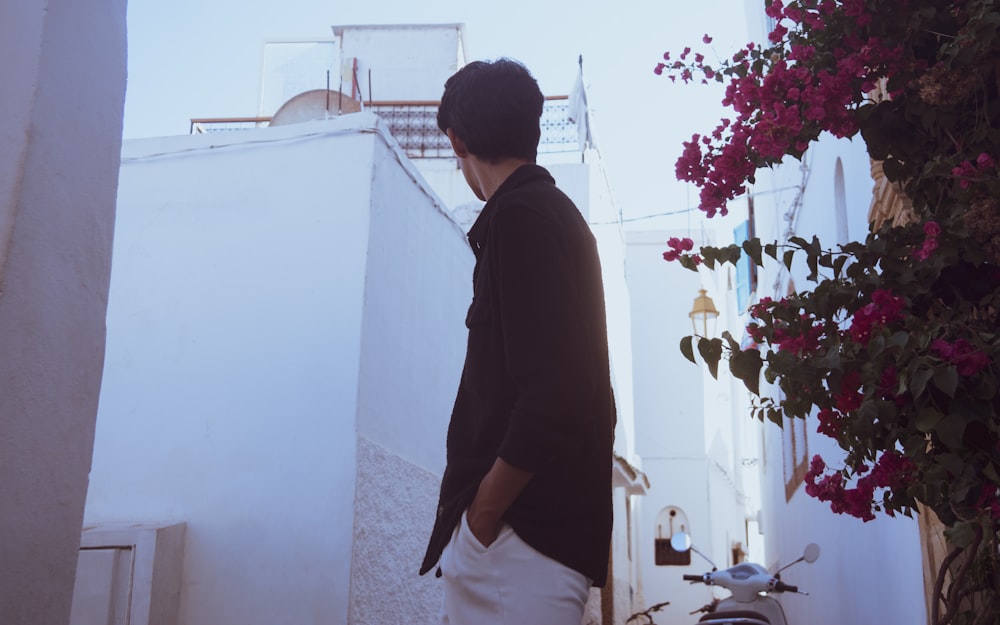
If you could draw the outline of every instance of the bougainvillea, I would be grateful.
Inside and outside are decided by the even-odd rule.
[[[728,202],[748,192],[756,171],[802,155],[821,135],[862,138],[870,156],[911,205],[908,220],[873,227],[865,240],[825,248],[816,237],[763,243],[756,239],[724,247],[702,246],[696,253],[681,239],[663,257],[691,269],[749,258],[757,265],[774,262],[789,270],[800,261],[807,268],[810,287],[779,300],[763,297],[748,310],[749,347],[726,332],[722,338],[686,337],[680,349],[692,361],[696,347],[715,373],[722,358],[756,396],[754,415],[780,424],[784,418],[816,417],[819,432],[836,440],[845,454],[834,466],[816,456],[806,476],[807,494],[829,503],[834,511],[869,520],[878,512],[910,514],[919,502],[932,509],[948,528],[953,543],[979,555],[979,574],[996,588],[1000,573],[993,558],[1000,533],[1000,332],[1000,0],[771,0],[766,12],[776,23],[765,44],[749,44],[729,58],[709,63],[709,52],[687,49],[675,57],[667,52],[653,71],[676,81],[725,83],[725,105],[733,111],[714,129],[685,141],[675,167],[677,177],[700,187],[700,207],[707,217],[726,213]],[[987,622],[954,601],[947,614],[933,614],[935,623]],[[760,393],[760,376],[780,390],[775,396]],[[1000,613],[1000,598],[993,592],[991,616]]]

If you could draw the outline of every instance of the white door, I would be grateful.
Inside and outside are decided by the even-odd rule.
[[[128,625],[131,600],[131,585],[134,549],[130,546],[120,547],[82,548],[79,555],[71,614],[70,625]]]

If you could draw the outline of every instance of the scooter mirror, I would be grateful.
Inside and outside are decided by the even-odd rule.
[[[820,547],[815,543],[810,543],[805,547],[804,552],[802,557],[806,562],[811,563],[815,562],[818,558],[820,554]]]
[[[683,532],[675,532],[670,539],[670,544],[674,551],[679,552],[683,552],[688,551],[691,547],[691,541],[690,536]]]

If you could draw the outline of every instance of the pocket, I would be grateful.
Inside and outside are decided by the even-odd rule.
[[[463,512],[461,519],[462,528],[459,536],[463,536],[465,541],[477,552],[481,554],[484,554],[497,542],[495,541],[489,546],[484,545],[473,533],[467,519],[467,512]]]

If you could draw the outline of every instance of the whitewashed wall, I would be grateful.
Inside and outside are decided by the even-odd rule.
[[[769,424],[764,427],[766,456],[764,464],[765,503],[763,521],[769,565],[796,560],[806,543],[817,542],[823,553],[814,565],[800,564],[784,573],[785,582],[797,584],[811,596],[787,595],[781,598],[790,622],[809,622],[823,625],[850,622],[925,622],[921,554],[916,520],[899,517],[892,519],[882,515],[869,523],[844,515],[833,514],[828,505],[806,495],[801,483],[786,503],[785,492],[789,438],[785,431]],[[797,194],[795,187],[805,181],[806,185],[794,231],[808,239],[817,233],[825,247],[833,247],[845,233],[838,234],[835,181],[838,158],[843,170],[843,200],[847,215],[847,237],[862,241],[867,233],[866,215],[871,201],[872,184],[869,161],[862,142],[827,138],[805,154],[805,171],[794,159],[772,174],[764,171],[755,189],[758,233],[763,240],[781,238],[790,226],[785,217]],[[833,440],[816,432],[817,422],[812,417],[807,423],[795,425],[805,432],[806,451],[798,453],[807,459],[818,453],[835,467],[844,455]],[[787,290],[788,274],[775,275],[774,263],[761,279],[758,296],[783,296]],[[797,290],[812,287],[801,267],[791,273]]]
[[[125,1],[111,0],[83,3],[68,0],[24,0],[0,4],[0,58],[4,59],[0,97],[0,285],[0,543],[0,620],[6,625],[64,625],[69,617],[103,362],[106,311],[125,84]]]
[[[357,624],[402,622],[435,624],[440,620],[441,583],[432,573],[418,578],[417,574],[435,516],[440,477],[444,469],[446,432],[464,358],[466,342],[465,315],[472,296],[472,274],[474,258],[463,233],[439,200],[413,181],[417,171],[384,143],[377,143],[374,155],[376,178],[372,185],[371,226],[367,256],[358,402],[358,457],[351,595],[351,622]]]
[[[446,80],[465,64],[465,53],[461,26],[457,24],[427,25],[333,26],[334,33],[341,37],[341,60],[346,64],[357,58],[357,77],[363,99],[378,101],[403,100],[415,101],[426,100],[439,101]],[[350,83],[345,83],[344,91],[350,94]]]
[[[416,520],[403,526],[424,533],[409,546],[426,539],[435,504],[437,474],[443,465],[443,435],[464,340],[460,299],[469,282],[457,278],[471,262],[464,240],[414,175],[388,147],[385,129],[366,113],[326,121],[223,135],[180,137],[128,143],[124,152],[110,308],[108,352],[86,521],[181,520],[188,524],[179,625],[372,622],[363,609],[409,592],[407,588],[381,586],[378,594],[350,599],[353,580],[387,561],[359,562],[353,543],[359,527],[371,528],[368,502],[417,483],[420,487],[396,505],[399,518]],[[406,224],[427,219],[421,241],[408,245]],[[418,410],[405,413],[392,404],[400,386]],[[415,578],[419,560],[391,563],[402,574]],[[404,280],[421,277],[431,286],[424,292]],[[441,337],[437,350],[421,353],[430,337]],[[396,484],[372,479],[371,475],[405,476]],[[412,301],[397,306],[393,294],[406,294]],[[419,373],[406,381],[398,372],[418,369]],[[376,529],[377,544],[391,550]],[[441,292],[458,293],[441,303]]]
[[[687,613],[711,600],[711,589],[682,581],[684,573],[701,573],[711,567],[693,553],[691,566],[656,566],[654,552],[658,513],[668,505],[681,508],[689,522],[686,528],[697,548],[721,567],[728,561],[731,542],[743,540],[747,509],[738,459],[746,453],[733,433],[739,431],[734,421],[734,386],[724,371],[720,382],[712,379],[703,365],[695,365],[684,359],[679,350],[680,339],[693,333],[689,313],[699,288],[706,287],[721,311],[730,295],[712,276],[690,272],[661,258],[670,236],[692,236],[689,229],[648,229],[638,226],[627,233],[628,250],[627,265],[631,298],[634,366],[636,452],[652,484],[647,496],[641,500],[638,549],[643,608],[666,600],[671,602],[659,618],[664,622],[684,622],[692,618]],[[717,334],[725,328],[725,319],[719,319]]]

